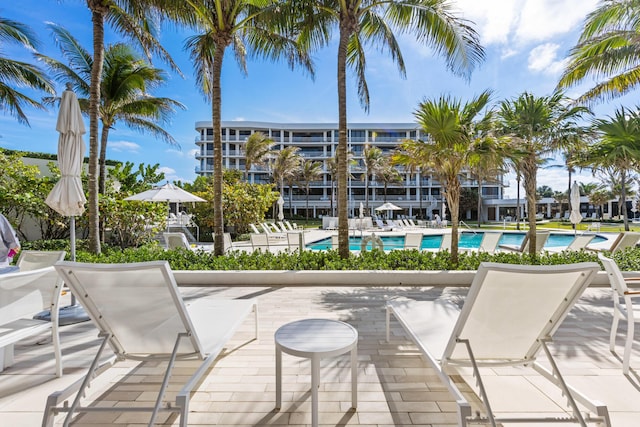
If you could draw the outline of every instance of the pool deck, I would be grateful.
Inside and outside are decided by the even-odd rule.
[[[451,287],[408,288],[404,287],[288,287],[202,288],[186,287],[180,289],[186,300],[207,295],[229,298],[259,297],[259,339],[250,341],[254,321],[248,318],[191,398],[189,426],[263,426],[309,426],[311,413],[309,361],[287,355],[283,357],[283,405],[280,411],[274,410],[275,374],[274,331],[289,321],[315,317],[343,320],[359,330],[358,383],[359,406],[355,411],[350,409],[350,374],[349,355],[323,360],[319,395],[320,425],[328,426],[390,427],[395,426],[450,427],[456,425],[456,405],[434,372],[427,364],[397,322],[392,323],[392,339],[386,343],[384,303],[389,297],[404,296],[420,299],[445,298],[460,302],[467,293],[467,288]],[[618,336],[617,354],[609,352],[608,339],[612,313],[610,291],[605,288],[588,288],[555,335],[551,349],[567,382],[591,398],[606,403],[614,427],[636,427],[640,419],[640,347],[633,350],[630,376],[623,375],[621,367],[622,330]],[[46,396],[83,376],[98,345],[97,332],[90,322],[62,327],[64,374],[62,378],[54,378],[50,344],[46,335],[26,340],[16,347],[16,364],[0,374],[0,419],[3,426],[40,426]],[[484,369],[489,394],[496,412],[502,415],[563,415],[565,399],[529,370],[514,368]],[[88,397],[97,400],[99,405],[127,406],[153,403],[165,363],[155,362],[136,363],[126,362],[112,368],[93,382]],[[149,414],[96,413],[79,417],[72,425],[92,427],[121,426],[136,427],[146,425]],[[193,372],[196,364],[184,361],[177,364],[175,373],[181,380]],[[173,416],[161,415],[157,425],[176,426],[180,421]],[[470,385],[464,390],[474,403],[473,381],[464,370],[461,375]],[[178,385],[169,385],[169,401],[175,395]],[[62,416],[56,418],[56,425],[62,425]]]

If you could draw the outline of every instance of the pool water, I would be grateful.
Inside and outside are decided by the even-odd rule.
[[[476,233],[462,233],[460,237],[459,246],[460,249],[477,249],[481,242],[483,236],[483,232]],[[555,234],[551,233],[544,247],[567,247],[575,237],[570,234]],[[382,236],[378,235],[382,240],[385,250],[404,249],[404,236]],[[426,235],[423,237],[421,249],[439,249],[443,235]],[[516,245],[520,245],[525,237],[525,233],[504,233],[501,238],[499,244]],[[327,250],[331,249],[331,237],[307,245],[307,249],[316,250]],[[350,250],[357,251],[361,250],[361,238],[350,236],[349,241]],[[596,236],[591,243],[603,242],[607,239],[600,236]],[[371,248],[371,244],[367,247]]]

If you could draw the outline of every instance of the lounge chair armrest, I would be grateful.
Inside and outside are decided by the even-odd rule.
[[[625,290],[624,295],[634,296],[640,296],[640,291],[626,291]]]

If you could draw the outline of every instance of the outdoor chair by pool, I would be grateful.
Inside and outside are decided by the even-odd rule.
[[[443,298],[432,301],[419,301],[402,298],[388,301],[386,307],[386,319],[387,341],[390,334],[390,315],[395,317],[434,369],[457,403],[458,409],[458,425],[462,427],[471,424],[496,425],[520,419],[507,409],[504,419],[497,416],[492,409],[480,367],[522,366],[532,368],[549,381],[560,388],[566,399],[568,409],[558,416],[544,416],[538,419],[528,415],[525,419],[532,425],[543,423],[573,422],[585,426],[587,422],[598,422],[610,427],[607,407],[601,403],[591,401],[566,384],[547,345],[555,332],[600,268],[597,263],[579,263],[567,265],[540,266],[481,263],[470,287],[462,308]],[[473,409],[456,384],[460,373],[455,367],[471,367],[482,407]],[[550,370],[535,361],[541,349],[546,355]],[[589,411],[588,416],[581,413],[585,409]],[[514,413],[523,410],[513,408]]]
[[[592,249],[598,251],[609,251],[613,253],[623,249],[635,247],[638,243],[640,239],[640,232],[624,232],[619,234],[608,249]]]
[[[520,246],[503,244],[499,246],[500,248],[518,252],[523,253],[529,253],[529,246],[530,240],[527,232]],[[536,253],[542,252],[545,245],[548,239],[550,234],[546,229],[542,231],[536,231]]]
[[[34,265],[29,261],[23,261],[24,271],[17,271],[0,275],[0,372],[14,363],[14,345],[19,341],[51,331],[51,336],[55,361],[55,376],[62,377],[62,360],[59,335],[59,304],[61,292],[62,281],[51,264],[47,267],[31,269]],[[50,321],[34,319],[33,316],[44,310],[49,310],[51,314]],[[57,252],[59,259],[64,258],[64,252]],[[22,255],[23,260],[30,258],[32,254]]]
[[[250,240],[251,244],[254,251],[258,250],[262,250],[264,252],[268,252],[269,248],[269,239],[268,235],[264,234],[250,234]]]
[[[568,251],[574,251],[587,250],[586,246],[595,238],[595,234],[577,234],[574,238],[566,248],[558,250],[552,248],[551,252]]]
[[[378,219],[376,219],[375,222],[379,230],[384,231],[392,231],[393,229],[393,227],[384,224],[382,220]]]
[[[65,251],[46,251],[22,250],[16,263],[16,265],[21,272],[34,270],[53,266],[58,262],[64,260],[66,253]]]
[[[422,233],[406,233],[405,238],[404,245],[404,249],[414,249],[421,250],[423,235]]]
[[[121,413],[131,412],[135,413],[150,412],[149,426],[153,425],[159,412],[170,412],[180,414],[180,427],[186,427],[189,408],[189,401],[192,390],[201,380],[227,343],[250,314],[254,312],[255,332],[257,338],[257,299],[238,300],[203,297],[187,302],[182,298],[169,265],[165,260],[151,262],[123,264],[95,264],[64,262],[59,263],[54,267],[87,311],[98,330],[102,342],[86,376],[64,390],[51,394],[47,400],[42,426],[53,426],[55,414],[66,413],[65,426],[72,420],[74,414],[110,411]],[[154,404],[130,407],[113,406],[108,408],[95,402],[81,404],[80,399],[84,397],[93,378],[114,364],[116,360],[152,361],[165,360],[167,367]],[[200,360],[199,366],[189,378],[185,372],[173,378],[174,381],[184,380],[174,402],[162,407],[175,360]],[[116,355],[99,366],[104,349],[108,345]]]
[[[256,226],[255,224],[250,223],[249,225],[253,233],[258,234],[262,233],[261,232]]]
[[[503,233],[501,232],[488,232],[484,231],[482,237],[482,239],[477,250],[479,252],[483,252],[491,254],[495,253],[498,247],[499,241],[501,240]],[[470,252],[476,251],[476,249],[465,249],[465,251]]]
[[[168,249],[179,249],[179,248],[191,250],[191,245],[186,237],[184,233],[178,232],[164,232],[163,235],[165,242],[165,248]]]
[[[629,374],[630,366],[630,359],[634,338],[635,323],[640,322],[640,305],[638,302],[634,308],[633,298],[640,298],[640,288],[635,288],[635,290],[630,290],[627,285],[630,284],[640,285],[640,277],[630,278],[625,278],[622,274],[614,260],[599,254],[599,257],[608,275],[612,291],[614,311],[610,335],[610,350],[615,353],[615,342],[620,319],[627,321],[627,326],[623,359],[623,374]]]

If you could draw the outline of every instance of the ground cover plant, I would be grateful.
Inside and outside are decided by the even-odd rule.
[[[476,270],[481,262],[495,262],[515,264],[552,265],[593,261],[597,261],[597,254],[590,251],[582,251],[555,253],[548,253],[534,257],[527,254],[511,253],[500,253],[492,254],[473,252],[461,252],[457,266],[452,266],[448,252],[423,252],[416,250],[399,250],[385,253],[377,250],[341,258],[336,250],[320,251],[285,252],[277,254],[259,251],[251,253],[233,252],[219,257],[210,252],[181,249],[166,250],[157,243],[150,244],[135,248],[104,247],[102,253],[97,255],[88,251],[84,240],[78,243],[77,261],[82,262],[109,263],[126,263],[159,260],[167,260],[173,270],[406,270]],[[640,271],[640,247],[617,252],[614,257],[622,270]],[[22,249],[53,250],[69,250],[67,240],[51,240],[49,241],[26,242]]]

